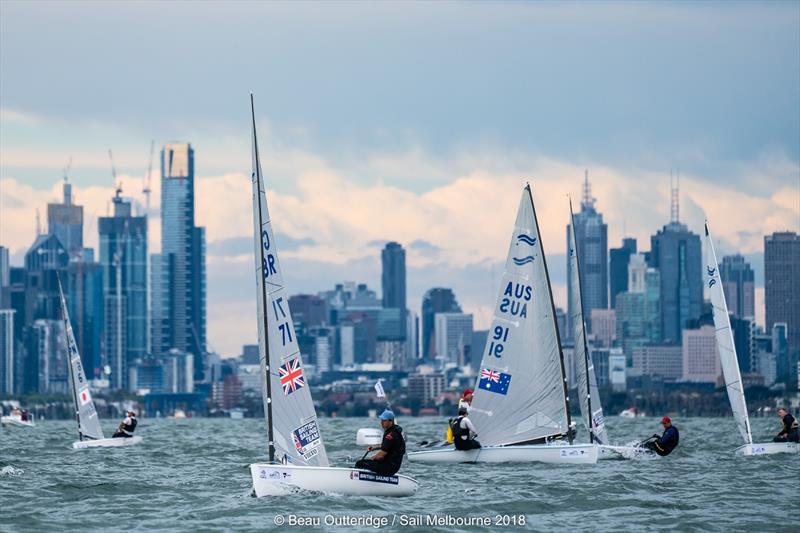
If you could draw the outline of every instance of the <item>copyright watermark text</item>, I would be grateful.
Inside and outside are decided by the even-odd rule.
[[[451,526],[462,527],[467,526],[490,527],[517,527],[526,525],[526,515],[457,516],[448,514],[401,514],[379,515],[342,515],[328,514],[321,516],[306,516],[295,514],[280,514],[273,517],[273,524],[280,526],[289,526],[306,527],[311,526],[354,527],[371,527],[377,529],[393,526]]]

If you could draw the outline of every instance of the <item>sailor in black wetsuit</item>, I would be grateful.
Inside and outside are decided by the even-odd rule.
[[[678,446],[679,440],[679,433],[677,428],[671,424],[671,419],[667,416],[663,416],[661,423],[664,428],[664,433],[660,436],[656,434],[651,439],[644,443],[644,447],[654,452],[660,456],[664,456],[668,455]]]
[[[132,411],[126,411],[126,417],[120,424],[117,431],[113,434],[112,438],[128,438],[133,437],[133,434],[138,423],[135,413]]]
[[[356,462],[355,467],[372,471],[380,475],[384,475],[388,476],[393,475],[400,469],[405,451],[405,442],[402,432],[402,428],[395,424],[395,417],[393,411],[386,410],[380,415],[381,425],[384,430],[383,439],[379,451],[370,459],[362,459]],[[374,450],[370,446],[369,451]]]
[[[480,444],[476,439],[477,434],[474,426],[468,417],[468,411],[466,406],[460,406],[458,414],[459,416],[451,421],[451,428],[453,436],[453,441],[456,449],[464,451],[472,449],[481,448]]]
[[[777,413],[782,423],[781,431],[773,438],[773,442],[800,442],[800,432],[798,426],[798,422],[791,414],[790,415],[784,407],[779,408]]]

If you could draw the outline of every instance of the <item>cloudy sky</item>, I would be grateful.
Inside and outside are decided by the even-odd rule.
[[[699,234],[708,216],[720,255],[737,251],[746,254],[759,274],[763,269],[763,234],[800,226],[800,3],[496,3],[405,3],[21,2],[0,1],[0,244],[10,247],[16,265],[35,236],[36,210],[59,198],[62,169],[72,157],[70,179],[86,212],[85,240],[97,246],[97,216],[105,215],[113,189],[107,151],[112,148],[125,193],[141,203],[150,145],[176,140],[192,142],[196,156],[198,223],[207,227],[209,341],[223,355],[239,354],[241,344],[255,342],[249,175],[249,92],[254,93],[269,198],[290,292],[316,292],[343,280],[363,281],[380,290],[380,247],[388,240],[398,240],[408,249],[408,304],[418,311],[422,293],[431,286],[450,286],[479,326],[487,326],[522,184],[531,181],[558,303],[565,302],[564,259],[568,193],[577,196],[587,168],[598,207],[608,224],[610,245],[618,246],[623,234],[639,238],[640,248],[649,249],[649,237],[669,219],[670,171],[680,169],[681,219]],[[158,178],[155,174],[150,239],[151,252],[160,249]]]

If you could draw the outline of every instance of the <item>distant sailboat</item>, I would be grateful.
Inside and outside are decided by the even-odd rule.
[[[62,316],[65,323],[65,332],[67,344],[69,361],[69,375],[78,428],[79,440],[73,443],[73,449],[81,449],[101,447],[114,447],[135,445],[143,441],[142,436],[136,436],[124,438],[105,438],[102,429],[89,388],[89,383],[85,375],[70,320],[62,288],[59,280],[59,291]]]
[[[443,447],[409,453],[409,460],[432,463],[479,462],[507,462],[596,463],[599,449],[593,444],[572,444],[569,429],[571,423],[564,365],[550,283],[530,186],[526,186],[522,194],[489,336],[481,364],[481,371],[469,414],[477,430],[483,448],[465,451]],[[569,443],[557,439],[570,439]]]
[[[580,278],[580,251],[577,245],[574,215],[570,199],[570,230],[568,234],[568,257],[571,264],[569,283],[570,287],[574,348],[577,375],[579,403],[583,422],[590,436],[590,442],[598,445],[598,458],[633,458],[646,455],[656,457],[640,446],[611,446],[609,441],[593,363],[588,348],[585,321],[582,304],[582,294]]]
[[[730,319],[713,244],[706,220],[705,228],[706,248],[706,282],[710,297],[716,334],[716,340],[726,389],[738,430],[745,444],[735,450],[735,454],[747,456],[786,453],[800,453],[800,444],[788,442],[753,443],[753,441],[741,375],[730,323]]]
[[[298,489],[352,495],[405,496],[415,494],[419,483],[405,475],[382,476],[360,469],[330,467],[297,342],[271,224],[260,165],[252,94],[251,97],[252,134],[252,181],[255,259],[257,286],[258,330],[264,407],[268,433],[268,462],[250,464],[254,492],[257,497],[292,493]]]

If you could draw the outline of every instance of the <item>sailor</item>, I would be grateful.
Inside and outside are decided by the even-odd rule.
[[[782,425],[781,431],[773,438],[773,442],[800,442],[800,433],[798,427],[798,421],[790,414],[789,414],[785,408],[781,407],[777,412],[779,418],[781,419]]]
[[[471,407],[471,403],[473,398],[473,390],[467,387],[464,391],[459,401],[458,406],[460,412],[462,407],[466,407],[467,411]]]
[[[664,456],[668,455],[678,446],[679,440],[679,433],[677,428],[671,424],[671,420],[668,416],[664,416],[661,421],[664,428],[664,433],[660,436],[655,434],[643,444],[645,448],[654,452],[660,456]]]
[[[129,410],[130,411],[126,411],[126,418],[119,424],[118,429],[113,435],[112,438],[128,438],[132,437],[138,422],[136,416],[134,412]]]
[[[379,417],[384,433],[380,449],[369,459],[361,459],[355,463],[355,467],[372,471],[378,474],[389,476],[394,475],[400,468],[406,450],[404,437],[402,433],[402,428],[395,424],[395,414],[389,409],[383,411]],[[368,451],[373,451],[374,447],[369,447]]]
[[[458,417],[451,422],[451,427],[453,435],[453,442],[457,450],[468,450],[481,448],[480,444],[476,439],[477,433],[474,426],[468,416],[468,411],[465,405],[459,408]]]

